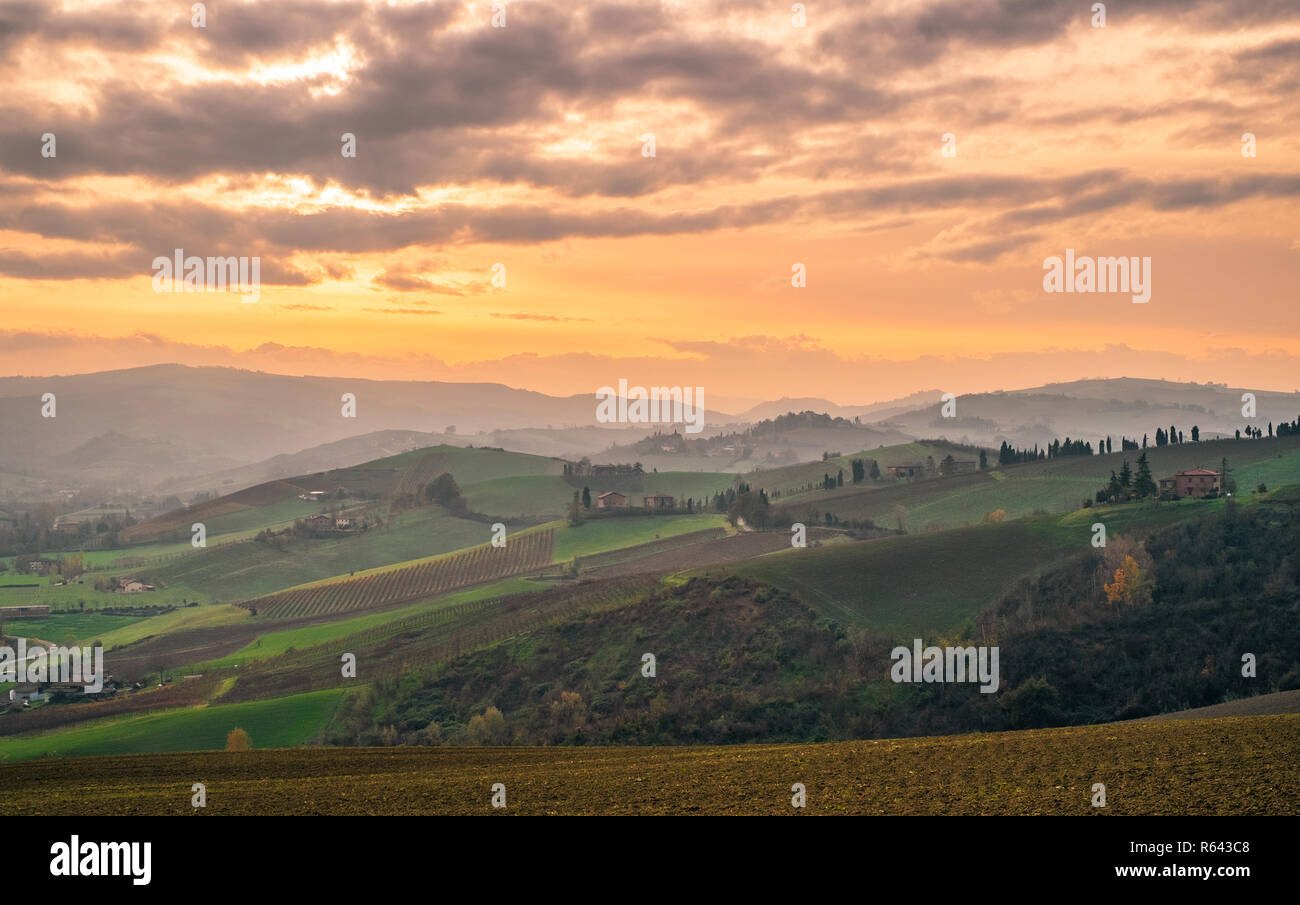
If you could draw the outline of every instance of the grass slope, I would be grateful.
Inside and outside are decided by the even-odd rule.
[[[75,729],[48,734],[11,736],[0,740],[0,761],[11,762],[47,756],[76,757],[129,753],[213,750],[224,750],[227,734],[235,727],[243,728],[249,735],[254,747],[281,748],[303,744],[311,740],[326,727],[344,694],[342,690],[327,690],[263,701],[185,709],[103,721]]]
[[[144,621],[144,617],[107,615],[91,612],[82,613],[66,613],[38,619],[13,619],[3,623],[4,634],[12,636],[32,637],[64,644],[90,641],[103,638],[114,631]]]
[[[594,501],[599,494],[611,490],[622,492],[629,497],[629,505],[640,506],[644,495],[670,495],[676,498],[706,499],[732,486],[735,475],[727,473],[674,471],[657,473],[649,472],[638,478],[604,478],[588,477],[567,479],[559,475],[503,477],[461,487],[471,509],[503,516],[537,517],[542,516],[558,516],[565,513],[575,491],[587,486]]]
[[[554,554],[554,562],[567,562],[578,556],[587,556],[645,543],[655,540],[726,525],[726,518],[719,514],[701,514],[676,516],[651,516],[644,518],[623,517],[606,519],[593,519],[576,526],[565,524],[557,529]]]
[[[1044,530],[1042,519],[986,525],[930,534],[890,537],[861,543],[786,550],[742,563],[725,570],[790,590],[811,606],[840,624],[868,626],[875,631],[907,636],[956,629],[1019,576],[1029,574],[1062,556],[1067,550],[1052,532]]]

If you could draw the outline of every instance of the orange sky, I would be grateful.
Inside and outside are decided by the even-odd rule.
[[[44,3],[0,13],[0,294],[0,374],[78,372],[167,361],[360,376],[499,381],[553,393],[585,393],[618,380],[703,385],[716,397],[753,399],[811,395],[860,403],[936,387],[960,393],[1091,376],[1169,377],[1289,390],[1300,386],[1300,140],[1294,114],[1300,75],[1300,11],[1250,2],[1151,4],[1092,26],[1087,4],[967,2],[810,4],[806,27],[794,27],[784,5],[509,3],[505,28],[492,28],[490,5],[290,2],[209,3],[205,28],[193,28],[184,3]],[[1126,294],[1060,295],[1042,291],[1043,259],[1065,251],[1152,258],[1152,301],[1135,306]],[[155,293],[150,262],[178,246],[189,254],[260,256],[263,286],[255,305],[228,293]],[[341,133],[357,135],[357,157],[340,155]],[[793,264],[807,266],[807,288],[791,287]],[[1256,135],[1257,156],[1242,156],[1242,133]],[[57,155],[41,156],[43,134],[56,135]],[[956,156],[941,154],[943,133],[955,135]],[[655,157],[642,156],[643,134],[655,134]],[[505,287],[491,284],[496,263],[505,265]]]

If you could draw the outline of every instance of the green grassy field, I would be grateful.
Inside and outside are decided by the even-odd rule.
[[[160,564],[164,561],[196,552],[189,539],[170,543],[158,543],[83,552],[83,559],[87,568],[111,572]],[[224,544],[252,538],[262,529],[254,528],[249,530],[225,533],[208,539],[208,549]],[[143,561],[139,566],[135,565],[137,560]]]
[[[1292,755],[1300,741],[1300,715],[1271,715],[1157,723],[1132,723],[988,734],[793,745],[639,747],[359,748],[140,755],[79,760],[74,767],[50,760],[0,765],[0,815],[192,815],[190,788],[195,780],[207,783],[209,814],[490,815],[494,814],[1047,815],[1295,815],[1300,809],[1300,761]],[[507,788],[507,808],[493,810],[491,785],[499,781]],[[790,786],[797,781],[806,787],[806,807],[793,809]],[[1092,785],[1106,784],[1106,809],[1092,808]]]
[[[144,621],[146,617],[109,615],[88,611],[84,613],[72,613],[36,619],[14,619],[3,623],[4,633],[13,636],[32,637],[60,643],[87,642],[103,638],[112,631]]]
[[[105,720],[73,729],[45,734],[12,736],[0,739],[0,760],[7,763],[42,757],[82,757],[113,754],[180,751],[224,750],[228,733],[235,727],[243,728],[249,735],[253,748],[286,748],[307,743],[325,728],[345,693],[338,689],[262,701],[194,708]]]
[[[295,520],[323,510],[323,503],[300,500],[295,497],[274,503],[214,517],[203,520],[209,537],[218,538],[230,534],[287,527]]]
[[[0,584],[38,582],[38,588],[0,588],[0,607],[13,606],[48,605],[54,610],[75,611],[128,606],[181,606],[190,601],[209,602],[209,595],[180,583],[153,591],[130,594],[119,594],[106,591],[96,591],[92,584],[97,574],[84,575],[82,584],[71,584],[56,588],[53,584],[56,576],[15,576],[5,572],[6,577],[0,580]],[[132,570],[121,574],[134,574],[136,570]]]
[[[578,556],[589,555],[710,528],[727,525],[726,517],[719,514],[674,516],[648,516],[644,518],[623,517],[604,519],[593,519],[575,527],[564,523],[557,528],[554,557],[555,562],[567,562]]]
[[[506,517],[554,517],[564,513],[572,497],[573,488],[565,483],[562,477],[555,475],[510,476],[487,480],[466,486],[462,485],[462,492],[470,508],[474,511]]]

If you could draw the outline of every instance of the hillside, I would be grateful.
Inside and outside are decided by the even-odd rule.
[[[1252,716],[1276,714],[1300,714],[1300,689],[1242,698],[1218,704],[1142,718],[1145,721],[1195,720],[1229,717]]]
[[[869,519],[882,526],[897,527],[900,506],[909,531],[929,530],[975,524],[999,509],[1009,519],[1038,512],[1061,513],[1076,509],[1106,483],[1112,470],[1119,472],[1125,459],[1134,467],[1142,450],[1101,455],[1067,457],[992,468],[982,472],[919,480],[884,479],[852,486],[847,469],[844,486],[831,491],[816,490],[784,495],[774,501],[775,508],[794,520],[821,519],[828,512],[842,520]],[[1300,436],[1258,440],[1218,440],[1145,449],[1154,479],[1203,464],[1216,469],[1226,456],[1241,494],[1263,483],[1270,487],[1300,481]],[[750,478],[755,487],[765,487],[768,477],[761,473]],[[996,455],[989,455],[990,465],[996,465]]]
[[[1288,552],[1300,549],[1300,507],[1284,495],[1157,528],[1143,540],[1115,535],[1103,553],[1081,539],[1072,549],[1042,521],[991,525],[948,533],[785,552],[710,571],[741,576],[690,579],[626,605],[558,626],[543,627],[368,691],[373,699],[346,721],[336,740],[371,737],[386,723],[411,734],[434,722],[453,741],[490,705],[504,713],[503,733],[520,744],[702,744],[817,740],[1011,729],[1099,722],[1178,710],[1300,686],[1300,589]],[[891,683],[889,651],[916,638],[935,644],[999,645],[1001,679],[993,695],[966,688]],[[1137,557],[1147,577],[1145,598],[1116,603],[1103,590],[1124,556]],[[652,681],[638,673],[644,652],[655,654],[658,673]],[[1258,657],[1258,677],[1240,674],[1241,651]],[[1098,654],[1135,646],[1146,653],[1117,660]]]
[[[559,474],[563,464],[556,460],[495,449],[462,447],[443,444],[411,450],[341,468],[272,481],[169,512],[136,524],[122,532],[125,542],[140,543],[187,539],[193,522],[204,522],[210,537],[241,530],[281,527],[301,517],[332,507],[417,494],[441,473],[452,473],[462,488],[491,479],[516,476]],[[326,496],[320,501],[299,501],[299,495],[322,490]]]
[[[935,533],[881,538],[859,543],[799,549],[786,548],[771,555],[726,567],[726,573],[751,578],[792,591],[826,617],[846,626],[861,626],[902,636],[918,632],[949,632],[957,630],[1014,581],[1086,547],[1088,535],[1080,531],[1078,545],[1071,548],[1068,541],[1042,521],[1022,519],[1006,523],[976,526]]]
[[[894,479],[886,472],[890,465],[923,464],[930,458],[938,465],[949,454],[955,459],[978,463],[981,449],[937,440],[919,440],[857,450],[801,464],[761,469],[744,475],[744,480],[764,489],[774,501],[818,499],[823,492],[820,488],[825,475],[835,479],[842,470],[846,490],[833,493],[879,488],[892,485]],[[878,481],[868,481],[856,486],[852,485],[852,461],[863,460],[865,469],[869,470],[871,461],[875,461],[883,476]],[[991,462],[996,463],[996,450],[986,450]]]

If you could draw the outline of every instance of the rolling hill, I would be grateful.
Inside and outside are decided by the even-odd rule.
[[[897,506],[902,508],[906,529],[914,531],[975,524],[999,509],[1009,519],[1036,512],[1059,513],[1076,509],[1106,483],[1112,470],[1119,472],[1125,459],[1133,467],[1142,450],[1095,456],[1078,456],[1032,462],[929,480],[886,480],[850,485],[846,469],[846,485],[835,490],[785,494],[773,503],[792,518],[807,520],[810,513],[832,513],[842,520],[867,518],[882,526],[897,526]],[[1259,440],[1217,440],[1145,449],[1155,479],[1203,464],[1217,469],[1221,460],[1226,457],[1243,494],[1261,483],[1271,487],[1300,481],[1300,436]],[[765,473],[750,477],[756,487],[765,487]],[[990,464],[996,464],[996,456],[990,456]]]

